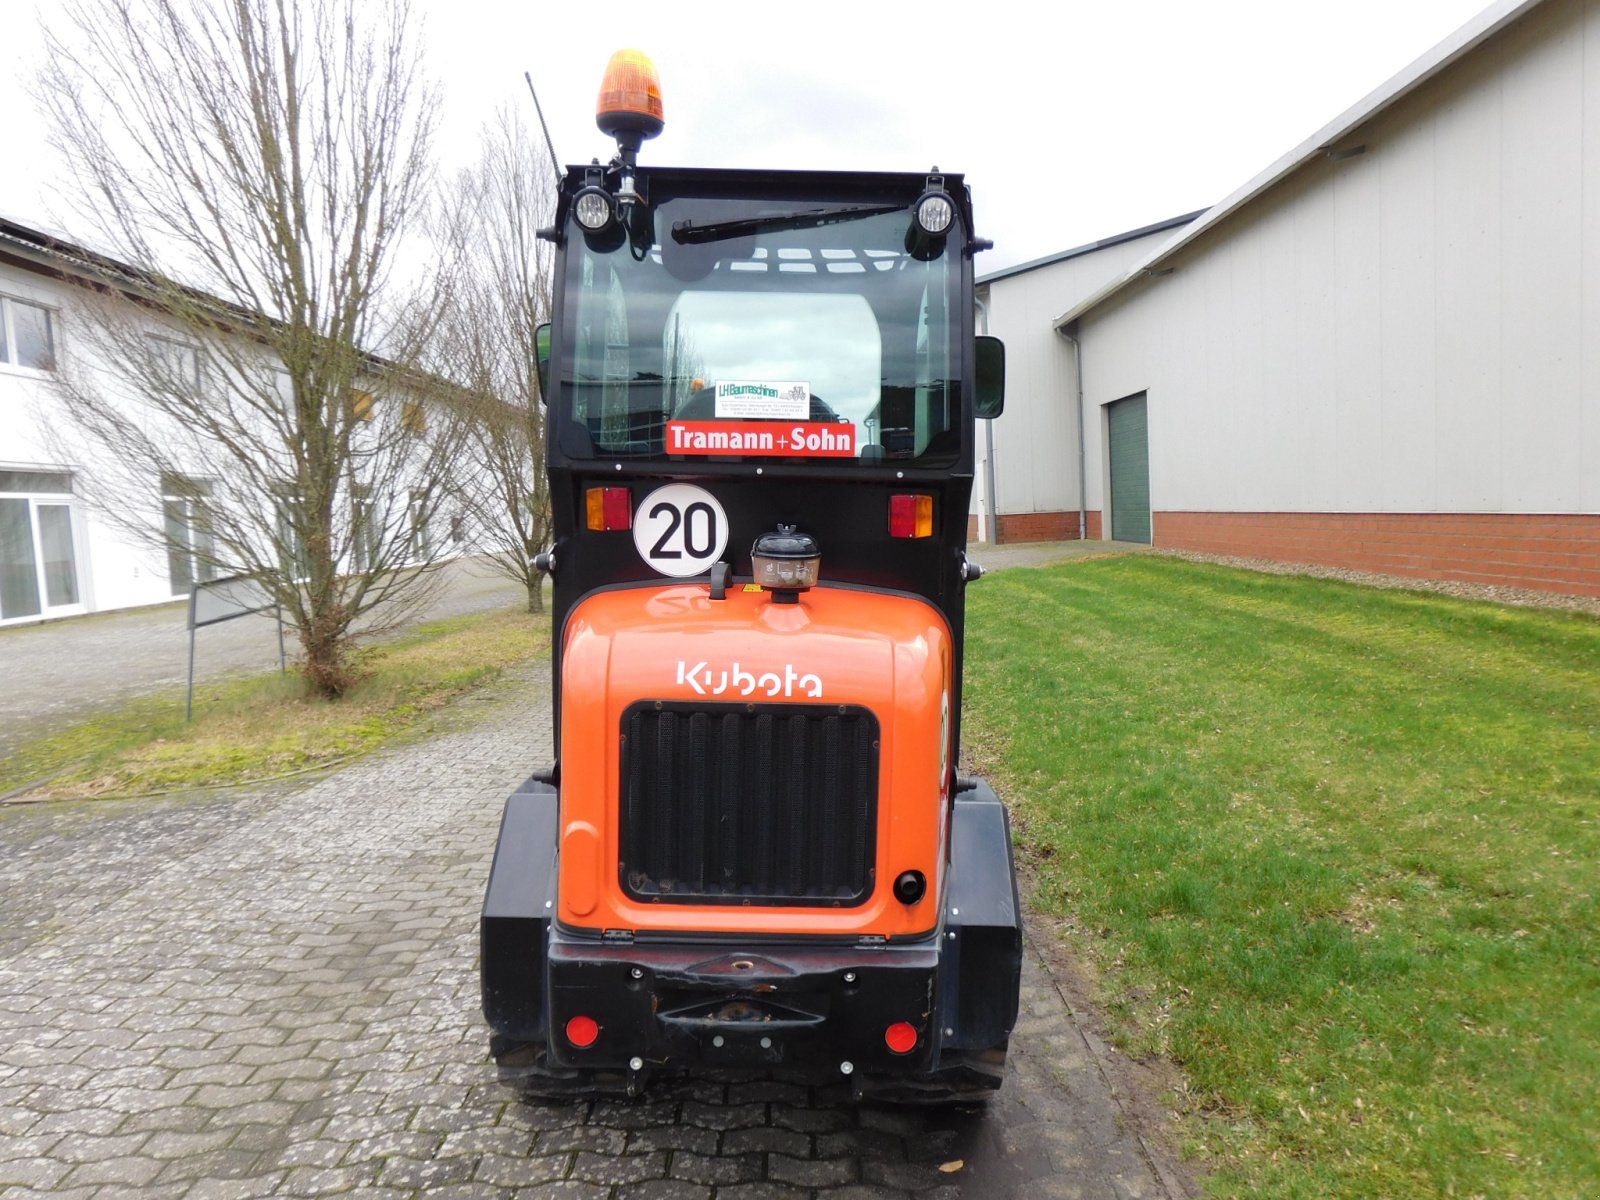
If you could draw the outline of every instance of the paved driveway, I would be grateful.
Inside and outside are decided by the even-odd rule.
[[[551,1105],[521,1101],[493,1080],[477,1005],[476,917],[504,795],[549,754],[550,722],[542,663],[451,712],[436,735],[373,756],[312,784],[184,800],[0,808],[0,1198],[339,1196],[605,1197],[620,1200],[788,1200],[803,1197],[1161,1197],[1181,1194],[1127,1124],[1101,1065],[1031,948],[1007,1088],[986,1113],[836,1107],[805,1089],[764,1083],[688,1087],[638,1101]]]

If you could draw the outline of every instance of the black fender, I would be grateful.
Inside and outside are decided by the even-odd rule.
[[[979,779],[971,790],[958,793],[952,813],[951,850],[940,961],[939,1010],[943,1049],[959,1051],[991,1050],[1005,1047],[1018,1015],[1022,958],[1022,924],[1007,811],[987,782]]]
[[[506,803],[480,920],[480,963],[483,1013],[492,1031],[495,1053],[515,1045],[545,1041],[547,960],[550,928],[554,913],[558,819],[558,793],[554,785],[530,778]]]

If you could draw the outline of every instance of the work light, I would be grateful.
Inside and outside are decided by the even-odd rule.
[[[954,208],[949,196],[942,191],[928,191],[917,202],[915,214],[918,225],[925,234],[932,236],[942,235],[950,228],[954,214]]]
[[[613,213],[611,198],[602,187],[590,186],[582,189],[576,193],[573,203],[574,215],[581,226],[592,233],[603,229],[611,222]]]

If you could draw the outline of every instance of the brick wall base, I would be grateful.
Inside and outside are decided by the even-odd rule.
[[[1009,543],[1066,540],[1076,540],[1078,536],[1078,514],[1075,510],[1070,512],[1054,512],[1015,514],[1001,514],[998,523],[998,543]],[[977,516],[968,516],[968,542],[978,540],[979,522]],[[1096,514],[1091,514],[1091,522],[1096,518]]]
[[[1102,540],[1102,513],[1097,510],[1087,510],[1086,515],[1086,540]]]
[[[1330,566],[1397,575],[1536,589],[1584,595],[1600,595],[1600,515],[1155,512],[1152,538],[1157,547]],[[1098,513],[1090,513],[1090,537],[1098,536]]]
[[[998,521],[998,542],[1002,544],[1023,542],[1073,540],[1078,537],[1078,516],[1077,511],[1016,514],[1001,514]]]

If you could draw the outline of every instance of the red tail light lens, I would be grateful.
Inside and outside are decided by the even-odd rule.
[[[591,1016],[579,1015],[570,1019],[566,1026],[566,1036],[571,1044],[581,1049],[589,1047],[596,1041],[599,1030],[598,1024]]]
[[[892,538],[920,538],[931,537],[933,530],[933,497],[929,495],[907,494],[896,494],[890,496],[889,521],[889,533]]]
[[[587,526],[591,531],[630,530],[632,509],[630,490],[625,487],[588,488],[586,495]]]
[[[916,1047],[918,1036],[915,1027],[905,1022],[899,1022],[889,1026],[885,1031],[884,1038],[887,1047],[895,1054],[907,1054]]]

